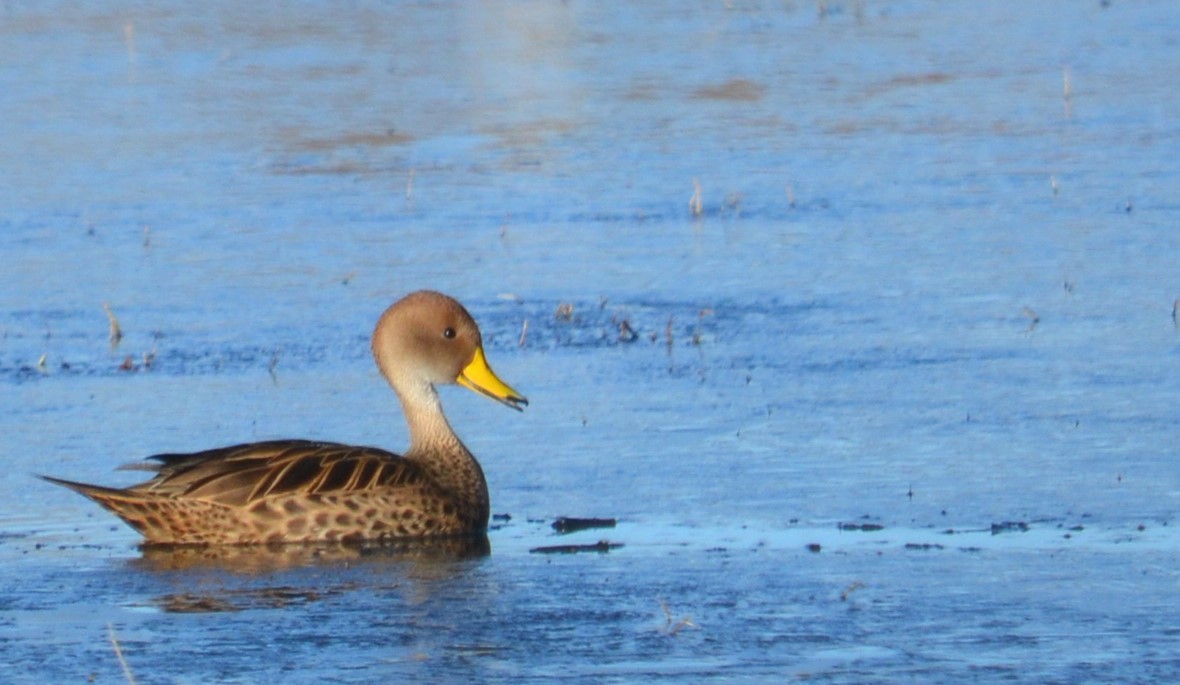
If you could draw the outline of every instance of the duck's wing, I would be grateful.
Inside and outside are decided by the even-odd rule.
[[[161,454],[148,458],[158,462],[158,475],[147,482],[127,488],[128,492],[167,498],[201,499],[230,506],[243,506],[264,498],[287,494],[300,495],[335,492],[355,492],[379,488],[409,487],[423,483],[426,479],[418,467],[397,455],[378,448],[299,440],[280,440],[237,445],[189,454]]]

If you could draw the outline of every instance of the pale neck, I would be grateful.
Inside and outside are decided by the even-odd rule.
[[[425,470],[437,484],[459,496],[487,506],[488,498],[486,482],[481,468],[475,458],[462,443],[445,418],[437,392],[431,384],[413,388],[396,388],[403,407],[410,433],[410,446],[403,456]]]
[[[414,391],[402,391],[398,393],[408,425],[410,436],[410,447],[405,455],[440,452],[460,452],[469,454],[451,427],[443,412],[437,392],[433,386],[428,385]]]

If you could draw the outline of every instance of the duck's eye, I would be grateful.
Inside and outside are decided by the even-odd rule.
[[[456,333],[454,329],[448,326],[443,332],[443,336],[448,339],[452,339],[455,337]]]

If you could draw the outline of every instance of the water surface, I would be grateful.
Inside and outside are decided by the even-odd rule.
[[[1179,674],[1177,409],[1177,128],[1180,13],[1167,3],[1044,2],[1018,8],[1003,4],[853,1],[840,3],[516,3],[268,8],[229,3],[133,5],[49,3],[0,9],[0,200],[0,420],[7,468],[0,485],[0,649],[14,682],[126,682],[111,635],[138,682],[582,682],[807,680],[821,682],[1165,682]],[[482,324],[492,366],[532,401],[520,416],[459,390],[443,391],[448,414],[487,470],[496,513],[489,552],[246,552],[216,559],[142,552],[135,534],[86,500],[32,478],[37,472],[118,485],[137,477],[113,469],[149,454],[289,436],[401,447],[406,439],[396,404],[370,362],[367,338],[377,315],[400,294],[426,286],[459,296]],[[558,537],[547,525],[558,515],[618,517],[618,527]],[[607,554],[540,555],[536,546],[620,542]],[[125,336],[112,347],[103,302],[117,315]]]

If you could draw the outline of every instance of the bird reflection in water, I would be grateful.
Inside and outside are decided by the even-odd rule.
[[[490,555],[490,544],[486,536],[350,544],[338,543],[228,546],[143,545],[141,556],[130,562],[135,569],[156,572],[198,572],[194,590],[166,594],[153,598],[150,604],[167,613],[210,613],[299,606],[319,601],[361,588],[374,589],[372,572],[378,573],[385,587],[394,588],[406,581],[415,582],[442,580],[463,572],[468,563]],[[314,583],[300,582],[309,579],[298,571],[329,571],[338,577],[326,583],[322,573],[315,573]],[[283,583],[256,585],[248,581],[259,578]],[[218,574],[224,582],[210,582],[209,574]],[[360,576],[350,572],[362,568],[366,573]]]

